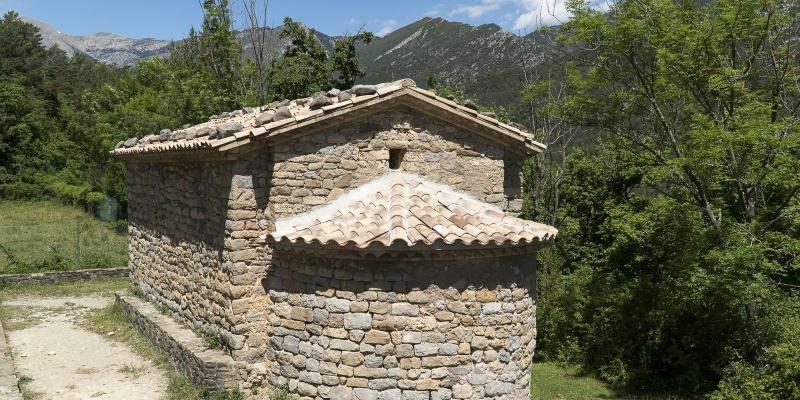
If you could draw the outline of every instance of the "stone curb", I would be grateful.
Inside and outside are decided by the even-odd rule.
[[[196,384],[211,390],[233,390],[238,389],[239,380],[233,358],[219,349],[208,349],[200,338],[192,331],[181,325],[173,319],[158,312],[152,304],[134,296],[121,292],[115,292],[116,301],[130,318],[139,331],[143,333],[152,344],[167,355],[171,364]]]
[[[11,284],[23,284],[42,283],[51,284],[63,282],[84,281],[103,279],[128,277],[130,270],[129,268],[100,268],[96,269],[89,269],[70,271],[56,271],[25,274],[12,274],[0,275],[0,283]]]
[[[0,326],[0,400],[22,400],[22,396],[19,390],[18,383],[18,378],[15,371],[11,349],[8,347],[4,330],[1,324]]]

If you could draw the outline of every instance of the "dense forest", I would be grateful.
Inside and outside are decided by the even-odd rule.
[[[537,357],[576,364],[627,393],[674,393],[691,398],[732,399],[800,399],[800,136],[797,131],[800,105],[800,22],[793,2],[778,0],[621,0],[602,13],[582,0],[568,1],[573,19],[546,32],[552,46],[523,67],[522,120],[549,149],[528,162],[525,169],[525,217],[557,226],[561,234],[554,247],[540,254]],[[280,35],[292,41],[281,57],[245,57],[233,33],[230,7],[226,0],[205,0],[202,26],[172,48],[169,57],[148,59],[128,69],[115,69],[79,55],[68,59],[61,50],[44,48],[36,29],[11,11],[0,22],[0,197],[25,199],[49,197],[91,208],[107,196],[125,202],[124,166],[107,154],[119,140],[204,121],[218,112],[311,94],[321,89],[350,87],[363,73],[355,49],[373,39],[368,31],[338,40],[331,57],[303,24],[287,19]],[[466,96],[429,78],[428,86],[457,100]]]

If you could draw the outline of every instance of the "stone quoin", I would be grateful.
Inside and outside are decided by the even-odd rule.
[[[524,160],[544,148],[519,126],[501,123],[491,115],[438,96],[406,80],[316,93],[312,97],[223,113],[200,125],[120,142],[111,153],[127,162],[131,279],[150,301],[165,306],[175,318],[192,328],[217,337],[234,360],[243,391],[264,386],[285,388],[302,399],[373,400],[528,399],[536,332],[535,252],[556,238],[555,228],[516,217],[522,206],[521,171]]]

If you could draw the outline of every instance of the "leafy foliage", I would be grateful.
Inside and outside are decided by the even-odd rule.
[[[800,282],[798,270],[798,214],[800,182],[800,136],[796,130],[800,89],[796,84],[798,47],[791,9],[776,1],[717,0],[700,4],[662,0],[638,0],[617,2],[608,13],[597,12],[581,1],[569,2],[575,18],[558,29],[563,45],[576,49],[573,61],[565,66],[566,95],[552,97],[536,115],[555,115],[596,135],[594,148],[526,170],[532,179],[538,168],[561,167],[557,185],[546,179],[540,191],[548,201],[527,204],[526,214],[553,221],[562,235],[556,247],[541,255],[545,268],[540,274],[540,355],[577,362],[606,380],[629,389],[660,392],[674,389],[692,396],[712,392],[723,377],[716,395],[720,398],[791,398],[796,395],[791,373],[800,359],[789,333],[800,319],[794,287]],[[529,87],[528,101],[543,88]]]
[[[358,58],[357,47],[361,44],[369,44],[372,40],[374,35],[370,32],[362,32],[341,38],[334,44],[333,55],[329,58],[326,50],[317,37],[316,31],[308,28],[302,24],[287,17],[282,28],[278,34],[279,39],[289,39],[290,43],[283,52],[283,57],[273,61],[272,75],[270,77],[276,99],[297,98],[307,96],[315,92],[326,90],[333,86],[342,89],[352,87],[357,78],[364,76],[363,68]]]
[[[337,71],[339,76],[335,79],[335,86],[340,89],[346,89],[352,87],[355,83],[356,79],[364,76],[365,72],[357,56],[357,47],[361,42],[365,45],[369,44],[372,40],[374,36],[372,32],[360,32],[354,35],[345,37],[336,41],[333,54],[332,61],[333,70]]]
[[[314,92],[329,88],[331,68],[326,50],[317,39],[314,31],[287,17],[284,21],[284,25],[278,36],[282,39],[290,39],[290,44],[285,50],[281,59],[275,61],[272,77],[273,88],[277,98],[297,98],[309,95]]]
[[[92,212],[106,195],[119,201],[122,218],[126,209],[125,173],[123,164],[110,156],[108,151],[125,138],[152,135],[163,129],[206,121],[210,115],[243,107],[259,105],[262,99],[302,97],[316,91],[329,89],[333,84],[347,85],[363,74],[356,52],[356,47],[371,40],[372,34],[366,31],[336,42],[332,61],[313,32],[288,18],[280,36],[292,40],[283,58],[276,60],[268,74],[264,74],[243,56],[242,46],[235,34],[229,0],[204,0],[201,4],[204,13],[200,31],[191,29],[187,39],[172,45],[168,58],[152,58],[143,60],[128,70],[115,69],[80,55],[69,58],[56,47],[45,49],[37,28],[23,21],[13,12],[7,13],[0,22],[0,185],[0,197],[16,199],[33,199],[48,196],[82,206]]]

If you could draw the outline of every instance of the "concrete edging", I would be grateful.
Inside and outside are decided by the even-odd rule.
[[[167,355],[171,364],[195,383],[205,388],[213,390],[233,390],[238,389],[239,379],[233,358],[221,350],[217,349],[208,349],[200,338],[191,330],[183,326],[173,319],[160,313],[152,304],[134,296],[121,292],[115,292],[116,301],[130,318],[139,331],[143,333],[152,344]]]
[[[69,271],[53,271],[37,273],[23,274],[12,274],[0,275],[0,283],[11,284],[23,284],[42,283],[51,284],[63,282],[84,281],[103,279],[128,277],[130,273],[130,268],[98,268],[96,269],[88,269]]]
[[[0,399],[7,400],[23,400],[18,385],[18,377],[15,370],[11,350],[7,344],[7,342],[4,330],[0,323]]]

